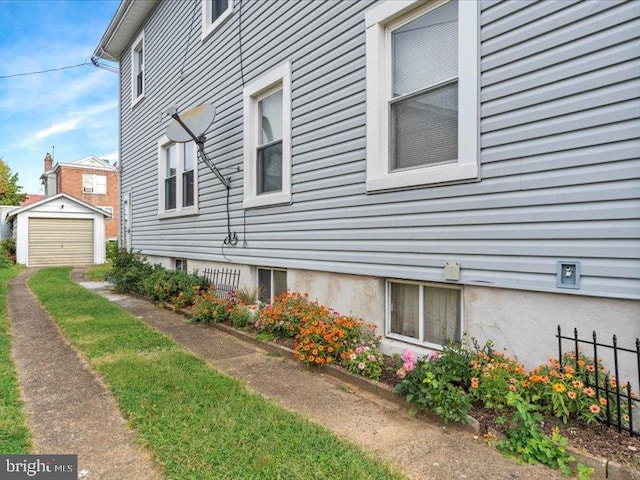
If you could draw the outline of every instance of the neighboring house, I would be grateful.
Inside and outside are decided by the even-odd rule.
[[[603,340],[616,333],[621,346],[632,348],[640,332],[640,65],[639,60],[640,2],[596,1],[289,1],[203,0],[194,17],[193,2],[123,0],[96,50],[96,56],[120,62],[120,154],[124,244],[171,268],[186,263],[189,269],[231,265],[242,270],[242,284],[259,285],[270,295],[289,289],[301,291],[343,313],[352,313],[378,325],[384,352],[398,352],[408,347],[424,353],[467,332],[480,341],[491,339],[531,366],[557,353],[556,325],[588,337],[595,329]],[[208,133],[204,149],[231,182],[228,215],[225,186],[196,158],[193,144],[173,144],[164,134],[171,119],[158,120],[167,106],[175,105],[180,113],[203,103],[213,103],[218,113]],[[239,242],[228,241],[227,216]]]
[[[32,267],[54,265],[88,265],[105,263],[105,233],[104,221],[108,214],[103,210],[64,193],[60,193],[12,210],[7,214],[7,220],[13,223],[13,233],[16,239],[16,263]]]
[[[27,194],[27,195],[24,201],[20,203],[20,207],[25,206],[39,201],[45,198],[45,195],[37,194]]]
[[[48,152],[44,159],[44,172],[41,177],[41,182],[44,186],[45,196],[49,196],[66,193],[87,203],[98,207],[106,211],[112,217],[105,221],[105,234],[107,240],[117,240],[119,230],[119,203],[120,199],[119,190],[119,174],[118,169],[106,160],[94,156],[90,156],[72,163],[54,163],[51,156]]]

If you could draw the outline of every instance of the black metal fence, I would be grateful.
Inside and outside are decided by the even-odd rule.
[[[231,299],[236,293],[239,286],[240,270],[228,269],[215,269],[207,268],[203,270],[203,275],[210,284],[214,286],[214,289],[217,296],[224,299]]]
[[[596,331],[592,332],[592,339],[588,340],[578,338],[578,330],[574,328],[573,336],[563,336],[561,328],[558,324],[558,349],[560,366],[567,359],[563,356],[568,352],[563,350],[563,340],[568,340],[572,345],[568,351],[574,353],[576,361],[580,356],[579,346],[583,344],[588,346],[581,352],[589,356],[593,355],[594,372],[585,371],[584,384],[596,390],[596,398],[604,398],[606,402],[603,406],[603,415],[606,425],[617,428],[618,432],[628,432],[630,436],[640,437],[640,427],[634,425],[634,409],[640,406],[640,400],[633,389],[631,381],[621,382],[620,373],[620,355],[627,355],[626,359],[636,357],[627,364],[636,366],[637,380],[636,388],[640,386],[640,339],[636,338],[635,342],[636,350],[618,346],[616,334],[612,338],[612,344],[605,344],[598,341]],[[603,349],[613,357],[613,374],[609,371],[603,377],[600,373],[604,368],[602,359]]]

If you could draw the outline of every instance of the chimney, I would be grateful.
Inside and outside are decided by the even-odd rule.
[[[44,159],[44,171],[45,173],[51,170],[53,166],[53,159],[50,154],[51,153],[47,153]]]

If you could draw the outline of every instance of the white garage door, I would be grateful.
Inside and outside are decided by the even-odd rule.
[[[93,219],[30,218],[29,219],[29,266],[70,265],[93,265]]]

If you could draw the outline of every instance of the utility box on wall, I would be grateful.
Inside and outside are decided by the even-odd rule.
[[[580,289],[580,262],[574,261],[557,261],[557,288]]]

